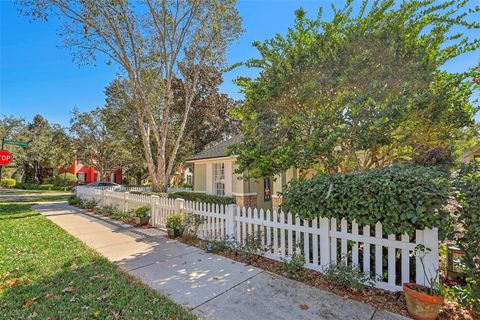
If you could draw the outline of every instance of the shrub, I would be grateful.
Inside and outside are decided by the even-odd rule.
[[[0,186],[6,188],[14,188],[16,185],[16,180],[12,178],[5,178],[0,181]]]
[[[217,238],[207,239],[206,251],[212,253],[217,253],[229,251],[235,247],[235,241],[228,236],[224,238]]]
[[[375,285],[375,280],[371,278],[370,274],[361,272],[358,266],[347,265],[343,262],[336,264],[331,264],[325,269],[323,271],[325,275],[331,282],[339,285],[347,289],[351,289],[355,291],[362,291],[368,287],[371,287]]]
[[[141,206],[143,207],[140,207],[135,210],[134,211],[134,215],[137,217],[141,218],[146,217],[148,216],[149,208],[145,206]]]
[[[453,183],[456,190],[456,197],[460,206],[456,218],[457,232],[455,236],[457,244],[465,253],[461,262],[466,275],[466,286],[453,288],[452,293],[461,304],[476,311],[480,311],[480,248],[479,244],[480,234],[480,162],[473,162],[463,165]]]
[[[17,189],[30,190],[59,190],[63,191],[72,189],[68,186],[58,186],[51,184],[45,184],[27,183],[18,183],[16,187]]]
[[[66,172],[67,173],[62,173],[54,177],[50,182],[57,186],[65,186],[73,184],[77,182],[78,180],[76,176],[70,173]]]
[[[300,280],[304,280],[307,276],[307,274],[304,268],[305,262],[305,257],[302,255],[298,255],[294,252],[291,257],[283,259],[282,260],[282,266],[283,270],[288,278]]]
[[[179,215],[172,215],[167,218],[166,226],[167,228],[176,229],[181,229],[183,220],[181,216]]]
[[[209,203],[224,205],[232,204],[234,203],[233,198],[229,197],[212,195],[202,194],[204,193],[186,192],[176,192],[174,193],[169,193],[168,196],[170,198],[181,198],[186,200],[193,201]]]
[[[68,204],[74,206],[76,206],[80,204],[81,203],[81,199],[75,196],[72,196],[68,198]]]
[[[79,206],[79,207],[83,209],[92,210],[97,206],[97,202],[94,200],[81,200]]]
[[[303,219],[312,219],[317,217],[344,218],[350,221],[355,220],[360,226],[373,225],[378,222],[382,222],[385,234],[402,233],[414,234],[415,229],[420,229],[449,226],[449,214],[444,208],[449,198],[449,185],[447,173],[432,168],[409,166],[395,166],[391,167],[374,169],[365,172],[357,173],[339,173],[327,176],[320,175],[308,180],[296,180],[287,185],[283,193],[283,203],[280,209],[296,214]]]
[[[200,226],[205,220],[205,218],[199,215],[195,214],[187,214],[184,219],[182,223],[182,237],[187,240],[194,240],[197,238],[198,230]]]

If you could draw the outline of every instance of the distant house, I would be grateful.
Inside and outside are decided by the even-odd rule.
[[[114,182],[122,185],[122,168],[111,169],[105,170],[104,177],[101,179],[100,174],[95,167],[84,165],[80,160],[75,160],[70,167],[64,168],[59,168],[58,171],[59,174],[66,172],[70,173],[76,176],[79,184],[87,184],[100,181]]]
[[[480,160],[480,145],[478,145],[470,150],[464,154],[462,158],[462,162],[467,163],[474,160]]]
[[[272,208],[276,209],[281,202],[281,199],[278,194],[282,189],[290,180],[299,176],[300,172],[298,169],[292,168],[281,174],[274,177],[266,177],[262,179],[246,179],[244,174],[234,173],[238,168],[235,155],[228,155],[228,148],[241,140],[241,136],[237,136],[228,140],[209,147],[198,153],[188,158],[186,162],[193,165],[193,192],[198,192],[207,194],[232,197],[238,205],[249,207],[264,208]]]

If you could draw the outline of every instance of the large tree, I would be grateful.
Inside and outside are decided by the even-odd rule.
[[[316,19],[309,19],[303,9],[297,10],[294,26],[284,36],[278,35],[262,43],[254,42],[261,58],[248,60],[247,66],[259,68],[261,73],[255,78],[238,78],[237,82],[245,95],[244,103],[234,111],[241,124],[244,140],[234,148],[242,171],[247,169],[251,176],[269,176],[283,171],[290,167],[313,168],[319,172],[360,171],[397,162],[425,162],[426,154],[448,155],[452,143],[462,128],[473,124],[473,116],[479,107],[470,100],[475,85],[471,80],[472,73],[449,73],[440,68],[448,61],[466,52],[479,49],[479,39],[470,39],[460,31],[464,28],[480,29],[480,24],[473,19],[478,9],[467,10],[465,1],[455,0],[437,4],[432,1],[401,1],[382,0],[371,3],[363,1],[358,14],[353,14],[352,0],[340,9],[335,8],[332,20],[323,20],[321,8]]]
[[[127,150],[124,141],[118,138],[112,131],[108,130],[104,116],[101,107],[88,112],[81,112],[75,109],[72,114],[70,130],[75,142],[75,156],[84,163],[97,169],[101,180],[105,179],[105,174],[107,170],[117,169],[127,163],[130,156],[129,150]]]
[[[22,119],[11,117],[5,117],[0,123],[0,137],[6,139],[27,142],[28,146],[24,148],[17,146],[5,146],[14,154],[14,164],[17,175],[22,176],[24,181],[41,183],[45,177],[51,175],[56,168],[64,166],[70,163],[73,157],[72,141],[65,131],[64,128],[57,124],[52,124],[40,115],[36,115],[29,124]]]
[[[182,163],[185,158],[204,149],[209,144],[222,140],[238,133],[238,124],[229,116],[228,111],[235,106],[235,101],[224,94],[219,92],[219,88],[223,81],[221,73],[214,68],[205,67],[200,72],[196,90],[198,93],[192,103],[191,114],[187,123],[183,140],[181,146],[178,151],[177,164]],[[145,177],[148,172],[142,150],[143,146],[138,128],[135,124],[135,108],[128,94],[128,87],[125,82],[120,79],[116,79],[110,83],[105,90],[106,98],[106,105],[102,109],[106,125],[109,130],[126,144],[131,152],[131,160],[126,167],[129,174],[136,177],[138,185]],[[173,127],[180,126],[184,109],[185,85],[181,79],[175,79],[173,84],[174,92],[173,100],[174,104],[172,110],[173,118],[178,120],[170,122]]]
[[[75,57],[81,61],[91,61],[99,54],[105,55],[119,66],[129,88],[128,93],[134,107],[137,126],[140,133],[145,158],[154,190],[165,190],[176,161],[191,111],[193,101],[197,93],[196,89],[201,70],[206,66],[217,68],[223,64],[225,51],[229,43],[238,37],[241,31],[240,19],[233,0],[147,0],[142,2],[82,0],[73,1],[67,0],[20,0],[21,10],[24,14],[47,19],[52,12],[58,15],[63,22],[61,34],[65,36],[65,44],[74,51]],[[171,112],[174,107],[174,79],[181,79],[185,85],[183,87],[184,92],[183,109],[179,120],[178,113]],[[179,125],[173,125],[179,121]]]

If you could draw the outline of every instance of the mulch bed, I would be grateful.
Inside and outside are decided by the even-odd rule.
[[[402,292],[393,292],[376,288],[368,288],[362,291],[355,291],[350,288],[343,287],[331,282],[322,273],[306,268],[307,276],[302,282],[306,284],[338,295],[344,298],[354,300],[368,304],[377,309],[389,311],[398,314],[409,317],[404,296]],[[269,259],[262,256],[256,256],[249,258],[244,255],[234,251],[224,251],[216,254],[262,269],[281,276],[285,276],[281,262]],[[467,310],[460,309],[456,305],[446,302],[439,316],[438,320],[476,320]],[[195,246],[205,250],[207,242],[197,239],[186,239],[179,236],[178,240],[187,244]]]

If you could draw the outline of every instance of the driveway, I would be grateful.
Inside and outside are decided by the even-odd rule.
[[[204,319],[264,319],[319,319],[398,320],[407,318],[392,313],[376,310],[371,306],[336,295],[262,270],[242,263],[218,256],[167,238],[162,231],[152,228],[146,229],[136,228],[105,217],[101,217],[70,206],[65,203],[44,203],[32,207],[64,229],[117,264],[127,272],[161,293],[169,296],[176,302],[182,304]]]

